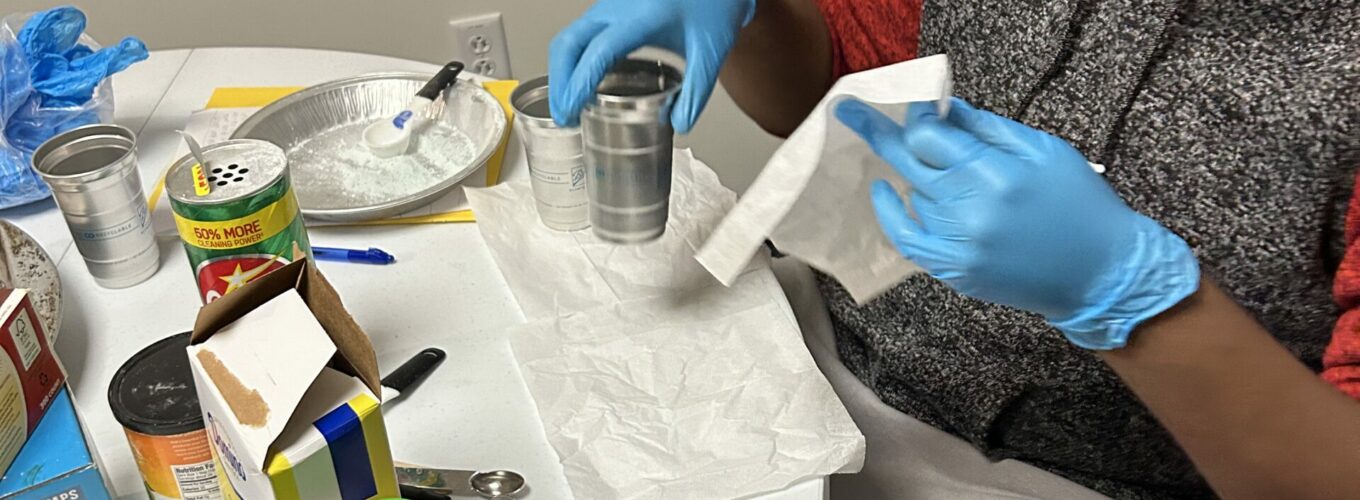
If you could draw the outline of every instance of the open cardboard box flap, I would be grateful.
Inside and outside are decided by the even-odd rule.
[[[198,314],[189,345],[199,345],[218,331],[287,290],[295,289],[336,347],[338,351],[330,363],[331,368],[359,378],[374,394],[381,394],[376,356],[368,337],[345,309],[339,295],[308,259],[303,259],[263,276],[203,307]]]

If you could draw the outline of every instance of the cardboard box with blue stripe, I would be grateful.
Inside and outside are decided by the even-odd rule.
[[[193,373],[218,472],[226,496],[252,500],[333,498],[349,500],[399,496],[391,454],[377,395],[381,394],[376,358],[368,338],[343,307],[336,292],[305,258],[264,276],[201,309],[188,350]]]

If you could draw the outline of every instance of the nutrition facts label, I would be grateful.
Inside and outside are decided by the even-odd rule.
[[[211,461],[201,462],[201,463],[185,465],[171,465],[175,480],[178,486],[183,500],[217,500],[221,498],[218,481]]]

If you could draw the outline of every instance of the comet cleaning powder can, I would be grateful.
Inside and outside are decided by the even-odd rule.
[[[166,184],[176,225],[195,275],[202,303],[209,303],[259,277],[298,259],[312,256],[304,222],[288,173],[287,158],[282,149],[266,141],[243,139],[226,141],[202,149],[204,167],[191,155],[183,157],[172,166],[166,177]]]

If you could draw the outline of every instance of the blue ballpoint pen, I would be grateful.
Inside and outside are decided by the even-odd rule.
[[[312,249],[313,257],[318,260],[340,261],[382,265],[390,264],[396,261],[394,256],[378,248],[371,248],[364,250],[313,246]]]

